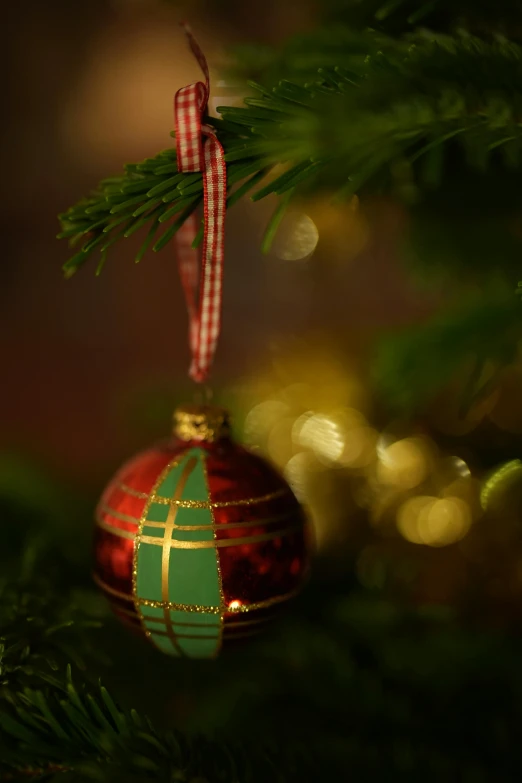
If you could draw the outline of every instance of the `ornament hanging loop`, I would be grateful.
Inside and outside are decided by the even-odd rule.
[[[205,75],[205,83],[197,82],[181,89],[175,94],[174,105],[178,170],[182,172],[202,172],[204,195],[204,227],[201,272],[199,268],[197,252],[192,246],[197,233],[197,222],[193,214],[180,229],[176,238],[179,269],[189,317],[189,341],[192,357],[189,375],[196,383],[204,383],[209,375],[221,329],[222,289],[224,253],[224,227],[226,203],[226,168],[223,149],[212,127],[202,122],[206,112],[209,96],[209,73],[206,60],[187,24],[183,25],[190,47]],[[199,281],[199,303],[196,297]]]

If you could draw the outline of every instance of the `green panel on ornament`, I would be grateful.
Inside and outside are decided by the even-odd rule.
[[[218,652],[221,641],[221,616],[214,614],[202,614],[193,610],[202,606],[219,607],[221,603],[220,581],[216,548],[212,526],[213,521],[211,509],[151,503],[146,520],[173,524],[170,541],[208,542],[211,546],[203,548],[183,548],[169,546],[167,582],[167,599],[163,592],[163,541],[167,528],[150,527],[144,522],[142,534],[158,540],[157,544],[141,540],[137,555],[137,597],[186,605],[195,609],[190,611],[163,612],[164,621],[160,623],[151,621],[148,606],[144,619],[144,624],[156,645],[161,649],[175,655],[183,654],[195,657],[210,657]],[[205,452],[200,449],[191,449],[183,454],[178,463],[170,468],[156,491],[157,496],[187,501],[210,502],[204,464]],[[182,531],[175,528],[179,525],[201,527],[207,529]]]
[[[186,460],[189,452],[187,451],[178,456],[162,480],[159,486],[155,490],[154,494],[157,496],[170,499],[172,498],[176,490],[182,470],[178,470],[182,465],[186,464]]]
[[[137,562],[136,587],[137,598],[155,601],[162,601],[162,582],[161,578],[162,570],[162,547],[141,542],[138,549]]]

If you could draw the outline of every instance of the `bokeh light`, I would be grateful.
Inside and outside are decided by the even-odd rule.
[[[279,227],[272,246],[273,253],[280,259],[286,261],[294,261],[303,260],[311,256],[315,249],[319,240],[319,232],[313,220],[307,214],[291,211],[285,215]]]
[[[484,481],[480,496],[480,502],[483,509],[486,510],[492,506],[506,491],[514,482],[519,481],[522,477],[522,461],[517,459],[508,462],[502,465],[498,468]]]
[[[428,496],[419,496],[408,499],[400,508],[397,513],[397,527],[403,537],[411,543],[420,544],[426,543],[421,534],[420,529],[423,522],[436,501],[436,498]]]
[[[328,462],[337,462],[341,456],[344,450],[345,444],[344,434],[341,429],[338,422],[326,415],[322,414],[315,414],[307,418],[301,425],[298,438],[300,445],[311,449],[319,459]]]
[[[311,473],[312,474],[325,469],[316,459],[313,454],[303,451],[293,455],[284,468],[284,475],[299,501],[306,504],[310,501],[309,493]]]
[[[272,428],[288,413],[289,409],[287,405],[280,400],[268,399],[256,405],[250,410],[245,419],[243,437],[246,443],[252,446],[259,445],[265,443]]]
[[[280,469],[307,510],[313,525],[318,550],[334,554],[358,540],[361,521],[366,527],[366,535],[400,548],[406,542],[422,547],[439,548],[449,547],[465,538],[483,512],[480,501],[482,485],[467,461],[458,454],[445,453],[422,427],[403,421],[393,421],[379,431],[372,424],[370,390],[362,374],[341,364],[333,352],[308,350],[302,362],[296,352],[278,360],[258,380],[250,392],[251,407],[245,421],[246,440],[266,453]],[[374,565],[377,582],[379,566]]]
[[[377,468],[377,478],[381,483],[407,489],[411,489],[422,483],[426,478],[429,472],[431,455],[427,443],[419,438],[405,438],[379,449],[379,462]]]
[[[472,517],[468,504],[460,498],[456,497],[437,498],[429,496],[420,496],[409,499],[401,506],[397,515],[397,527],[404,538],[412,543],[429,545],[433,547],[446,546],[460,541],[467,533],[471,527]]]

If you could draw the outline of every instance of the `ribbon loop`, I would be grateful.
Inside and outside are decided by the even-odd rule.
[[[206,60],[188,26],[184,25],[189,44],[205,75],[205,84],[197,82],[181,89],[175,95],[174,106],[178,169],[183,172],[203,172],[204,198],[204,231],[199,299],[196,305],[199,273],[197,252],[192,247],[197,231],[197,220],[192,214],[177,233],[177,248],[179,269],[189,317],[189,341],[192,357],[189,375],[196,382],[204,382],[208,377],[220,334],[224,251],[224,227],[226,203],[226,168],[223,149],[213,129],[208,125],[202,124],[209,98],[209,73]]]

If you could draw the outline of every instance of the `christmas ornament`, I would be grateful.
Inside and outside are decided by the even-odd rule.
[[[306,537],[303,513],[288,485],[266,462],[233,443],[230,438],[228,416],[224,410],[207,406],[188,406],[176,411],[174,439],[143,452],[122,468],[103,494],[97,512],[95,577],[119,618],[151,639],[163,651],[177,656],[210,657],[217,654],[225,640],[238,640],[253,633],[271,617],[275,609],[294,595],[306,571]],[[205,84],[199,82],[179,90],[174,101],[178,168],[181,172],[203,172],[204,191],[204,222],[201,278],[194,244],[198,226],[191,215],[179,230],[176,240],[180,275],[189,317],[190,377],[200,384],[208,377],[220,333],[224,247],[224,221],[226,201],[226,172],[223,150],[211,127],[202,124],[209,98],[209,73],[202,53],[187,27],[188,42],[205,75]]]
[[[178,656],[211,657],[217,654],[223,644],[241,639],[260,629],[284,603],[296,594],[307,571],[307,530],[302,510],[286,482],[267,462],[232,442],[227,414],[223,410],[207,406],[189,406],[177,410],[173,438],[136,456],[118,472],[103,494],[98,507],[95,546],[95,578],[105,592],[117,616],[153,641],[162,651]]]

